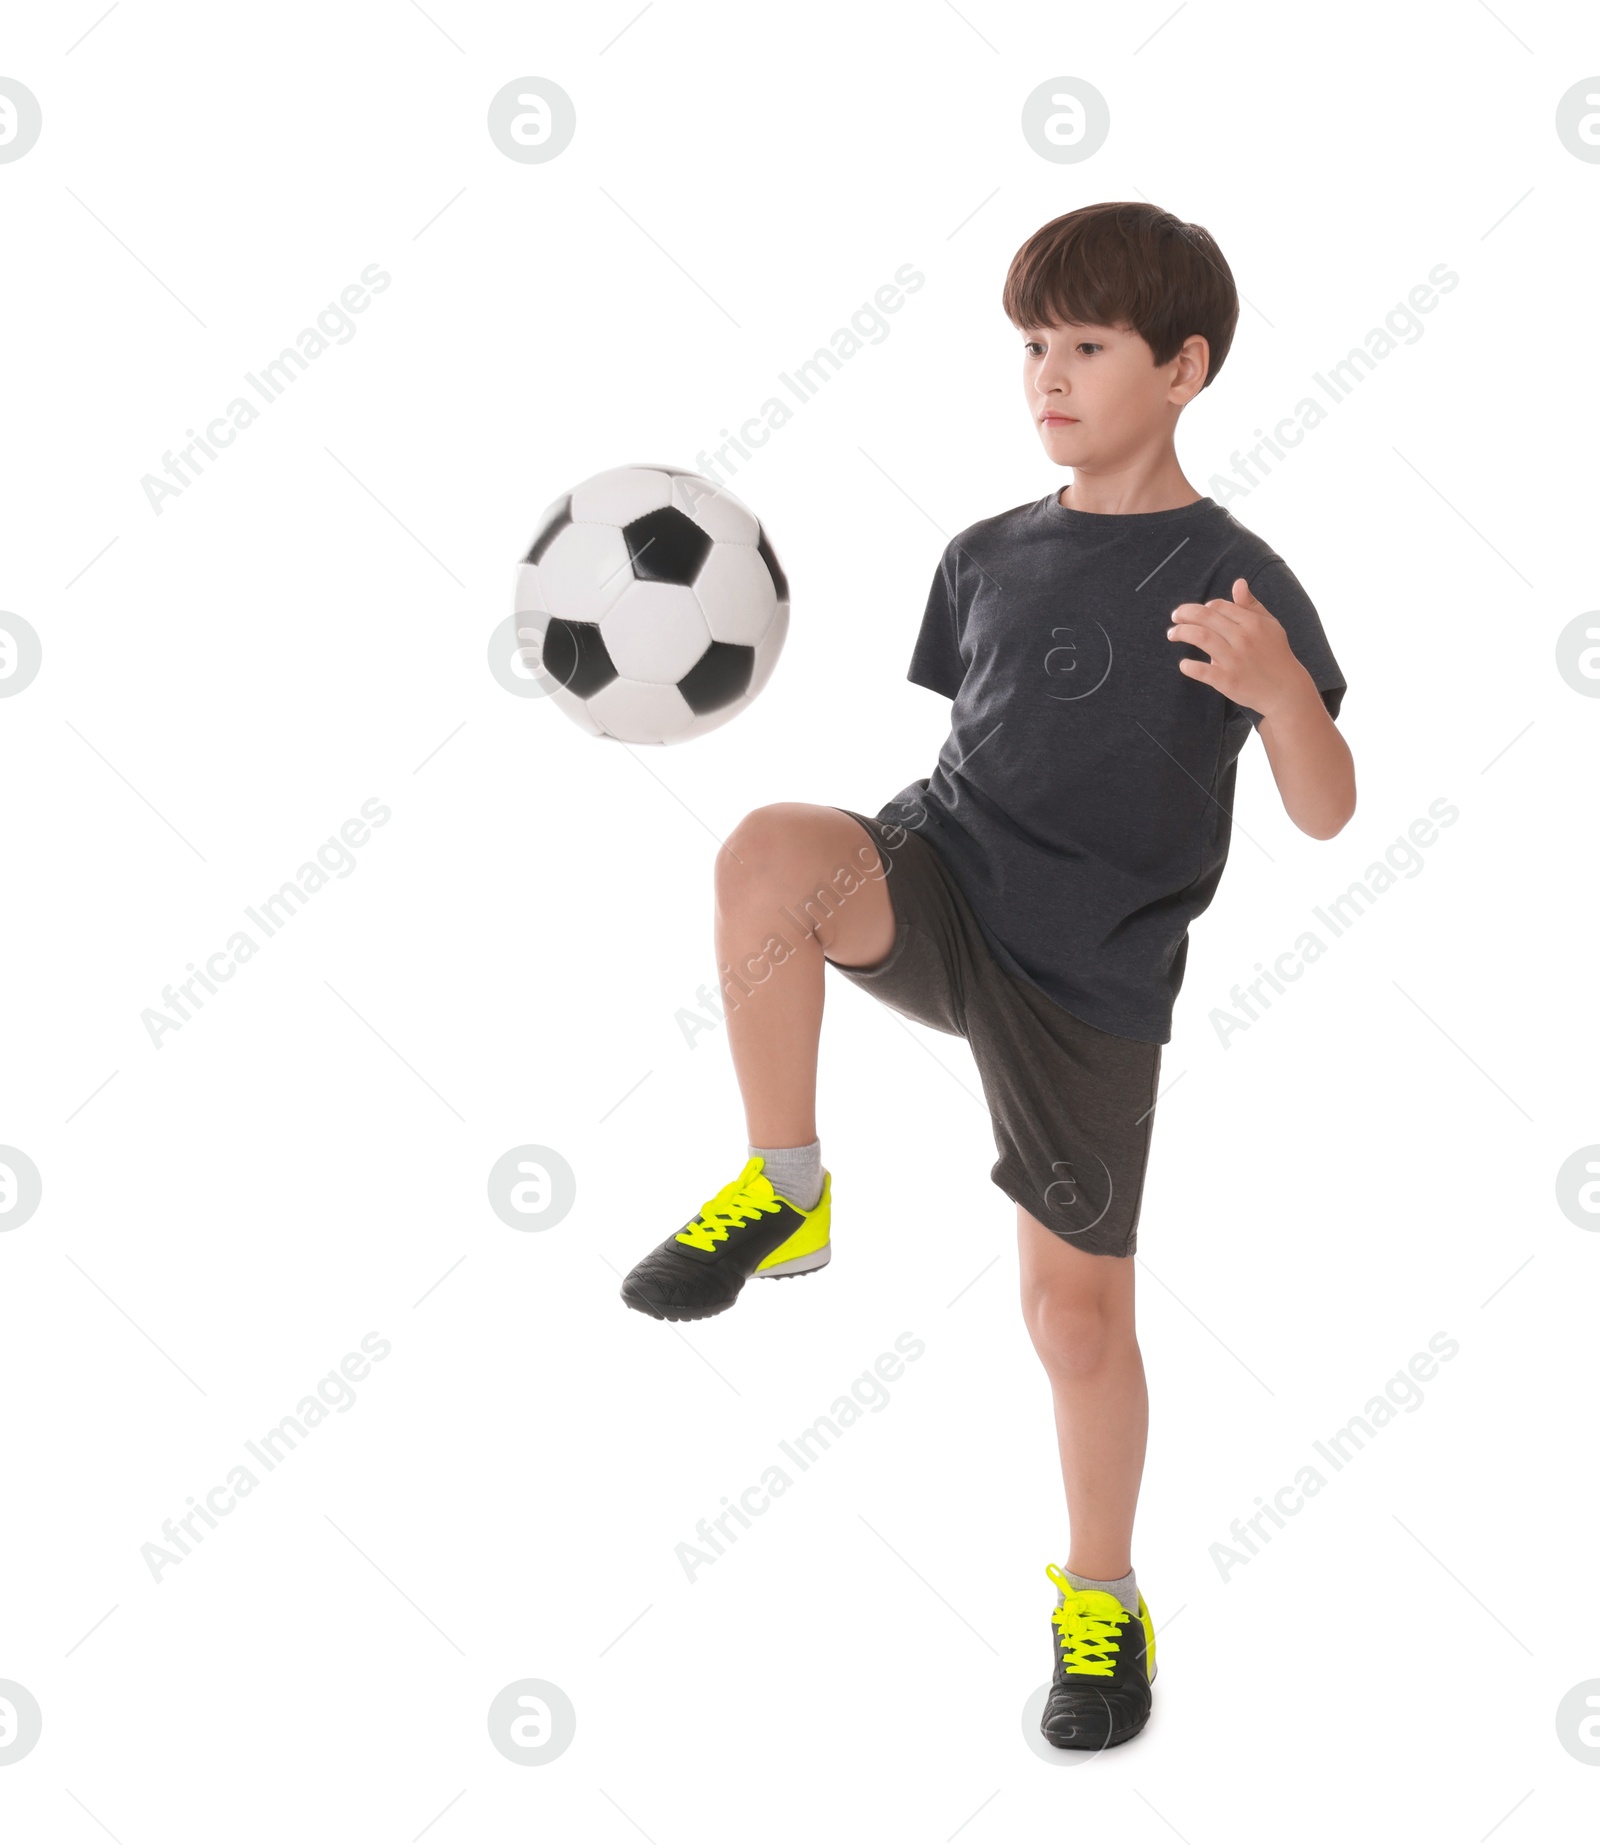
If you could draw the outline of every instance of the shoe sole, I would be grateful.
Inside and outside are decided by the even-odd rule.
[[[812,1252],[769,1267],[759,1268],[754,1272],[755,1278],[783,1278],[815,1272],[828,1264],[831,1258],[831,1242]]]
[[[735,1303],[729,1303],[704,1309],[669,1311],[657,1304],[644,1299],[623,1295],[626,1306],[658,1320],[671,1322],[692,1321],[711,1317]]]
[[[738,1299],[701,1308],[678,1307],[670,1311],[650,1296],[624,1290],[621,1296],[627,1306],[659,1320],[675,1322],[697,1320],[712,1317],[729,1309]],[[827,1265],[831,1258],[831,1245],[824,1245],[821,1249],[768,1269],[759,1269],[754,1272],[756,1277],[778,1279],[793,1278],[814,1273]]]

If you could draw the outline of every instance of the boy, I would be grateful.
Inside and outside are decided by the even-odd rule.
[[[1057,1591],[1044,1736],[1063,1749],[1100,1749],[1136,1735],[1150,1714],[1155,1632],[1131,1565],[1131,1532],[1145,1449],[1148,1398],[1135,1330],[1133,1251],[1161,1057],[1185,963],[1188,923],[1211,902],[1227,855],[1237,754],[1257,728],[1289,818],[1319,840],[1340,832],[1356,802],[1351,756],[1334,723],[1346,687],[1312,604],[1282,558],[1185,479],[1173,447],[1178,415],[1221,370],[1239,315],[1232,274],[1209,233],[1147,203],[1103,203],[1071,212],[1038,230],[1013,258],[1001,300],[1022,339],[1024,396],[1051,462],[1074,470],[1068,487],[970,526],[945,548],[907,676],[953,701],[951,733],[933,771],[871,817],[831,807],[778,803],[747,815],[717,859],[716,922],[731,1047],[747,1115],[748,1163],[691,1221],[638,1264],[621,1290],[629,1306],[667,1320],[702,1317],[730,1307],[747,1278],[807,1274],[828,1263],[831,1191],[812,1112],[826,963],[921,1024],[969,1039],[1001,1154],[991,1176],[1017,1205],[1024,1320],[1051,1382],[1071,1534],[1067,1567],[1046,1566]]]

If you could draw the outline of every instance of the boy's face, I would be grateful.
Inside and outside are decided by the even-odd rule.
[[[1168,365],[1156,367],[1150,346],[1134,329],[1070,324],[1057,328],[1022,328],[1024,389],[1030,411],[1050,459],[1061,466],[1112,465],[1171,437],[1178,413],[1204,385],[1209,346],[1203,336],[1193,335]]]

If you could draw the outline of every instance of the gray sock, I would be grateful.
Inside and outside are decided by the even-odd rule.
[[[748,1147],[748,1157],[760,1156],[763,1160],[763,1171],[778,1194],[807,1211],[813,1209],[820,1199],[823,1187],[823,1173],[820,1138],[807,1146],[788,1148],[765,1148],[754,1146]]]
[[[1074,1588],[1081,1590],[1099,1590],[1114,1596],[1130,1614],[1138,1615],[1139,1594],[1134,1571],[1130,1570],[1124,1577],[1109,1581],[1088,1578],[1063,1567],[1063,1573]],[[1064,1599],[1058,1591],[1057,1606],[1061,1606]]]

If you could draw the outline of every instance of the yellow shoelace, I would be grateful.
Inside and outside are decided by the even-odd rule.
[[[1114,1659],[1119,1650],[1119,1629],[1128,1618],[1126,1609],[1105,1591],[1075,1589],[1062,1571],[1050,1563],[1046,1573],[1064,1596],[1063,1605],[1055,1610],[1052,1616],[1067,1673],[1111,1677],[1114,1671]]]
[[[732,1228],[764,1214],[777,1213],[782,1207],[769,1180],[758,1170],[758,1160],[753,1158],[739,1175],[703,1206],[701,1214],[678,1233],[675,1239],[702,1250],[711,1251],[719,1241],[726,1239]]]

